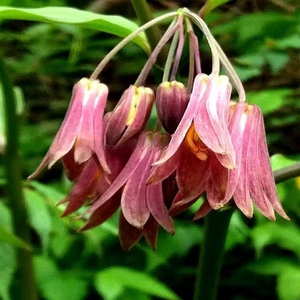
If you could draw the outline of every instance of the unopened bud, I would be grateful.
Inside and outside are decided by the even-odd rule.
[[[156,98],[156,104],[158,116],[165,130],[170,134],[174,133],[184,113],[188,103],[189,99],[185,86],[181,83],[176,81],[170,82],[164,82],[159,85],[157,89]]]

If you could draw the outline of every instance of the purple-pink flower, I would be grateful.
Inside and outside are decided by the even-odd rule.
[[[227,76],[218,76],[202,74],[198,74],[195,79],[193,88],[188,105],[182,118],[176,130],[173,135],[169,145],[160,159],[153,166],[161,165],[171,158],[176,152],[184,140],[187,133],[190,127],[194,126],[196,133],[201,141],[207,148],[216,153],[217,157],[222,165],[228,168],[235,168],[235,153],[228,129],[228,108],[230,100],[231,90],[231,86]]]
[[[94,199],[90,208],[83,214],[92,213],[83,230],[99,225],[100,221],[96,222],[97,219],[102,221],[102,214],[106,215],[105,210],[113,205],[117,208],[120,204],[122,213],[121,221],[120,232],[124,233],[119,236],[124,249],[130,248],[134,245],[129,243],[123,230],[126,231],[123,227],[127,228],[134,227],[133,231],[139,239],[143,234],[153,249],[156,245],[156,239],[158,227],[154,226],[151,231],[147,224],[159,224],[167,231],[172,234],[174,233],[174,225],[172,219],[169,215],[166,203],[165,196],[169,195],[168,188],[168,183],[161,182],[151,185],[146,185],[146,181],[149,176],[152,163],[156,160],[169,141],[169,135],[163,134],[146,131],[140,135],[135,149],[125,165],[120,172],[98,199]]]
[[[108,87],[97,80],[90,80],[83,77],[74,87],[70,104],[64,120],[49,149],[46,155],[35,172],[29,178],[36,177],[47,164],[50,169],[59,159],[67,157],[65,166],[68,168],[67,173],[73,180],[79,175],[75,170],[77,166],[89,160],[92,156],[95,153],[103,169],[108,173],[110,172],[106,162],[103,144],[103,130],[102,119],[106,103],[108,92]]]
[[[283,209],[277,194],[275,183],[270,163],[268,150],[266,140],[263,118],[261,110],[255,105],[250,105],[245,102],[231,102],[231,115],[229,125],[229,129],[236,154],[236,169],[227,169],[221,166],[215,159],[210,167],[212,176],[209,179],[206,190],[207,201],[211,208],[216,209],[222,207],[233,198],[236,205],[246,216],[251,218],[253,214],[253,203],[261,213],[271,220],[275,220],[275,216],[274,211],[284,218],[289,219]],[[196,218],[203,216],[203,212],[201,210],[196,214]]]
[[[73,213],[85,205],[89,206],[78,218],[85,218],[85,224],[80,230],[86,230],[102,224],[120,209],[119,234],[122,249],[129,250],[143,235],[151,247],[155,249],[159,225],[173,235],[175,231],[172,217],[188,208],[202,196],[206,199],[193,218],[198,219],[213,209],[217,210],[228,204],[235,206],[248,217],[252,217],[254,206],[269,219],[275,220],[275,211],[284,218],[289,219],[279,201],[269,159],[262,113],[256,105],[248,105],[242,83],[227,58],[200,18],[184,9],[179,14],[153,50],[148,60],[135,83],[125,90],[113,111],[104,114],[108,93],[107,86],[94,79],[83,78],[74,87],[71,101],[65,118],[49,150],[37,169],[29,178],[36,177],[47,164],[49,168],[59,160],[62,160],[67,176],[74,184],[70,192],[59,204],[66,203],[65,216]],[[173,42],[167,59],[162,81],[157,87],[156,94],[147,85],[147,78],[160,52],[173,36]],[[199,45],[191,23],[195,23],[202,30],[208,41],[212,54],[212,68],[210,76],[201,72]],[[177,81],[177,74],[185,41],[185,29],[189,40],[190,59],[186,84]],[[154,101],[156,102],[157,118],[154,126],[147,128]],[[109,59],[105,57],[90,78],[96,78]],[[232,85],[239,95],[239,102],[231,101]],[[228,77],[220,74],[220,62],[228,73]],[[118,51],[114,50],[108,55],[110,58]],[[190,18],[186,27],[183,22]]]

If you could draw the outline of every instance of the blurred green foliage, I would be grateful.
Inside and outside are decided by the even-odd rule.
[[[70,299],[76,300],[101,298],[110,300],[125,299],[191,299],[202,234],[203,221],[191,222],[194,207],[177,217],[175,237],[160,231],[157,250],[151,251],[143,241],[128,253],[122,251],[118,243],[118,220],[117,215],[100,227],[83,233],[76,233],[83,224],[82,220],[59,219],[63,208],[54,206],[69,192],[70,183],[64,178],[59,165],[40,177],[41,182],[24,182],[24,189],[32,234],[36,274],[41,299],[51,300]],[[249,101],[258,104],[264,111],[271,153],[282,153],[271,158],[274,170],[300,159],[299,131],[300,107],[299,101],[300,63],[300,13],[297,1],[271,1],[259,4],[254,1],[231,1],[207,15],[207,21],[217,39],[233,62],[247,89]],[[0,52],[5,57],[14,83],[22,89],[25,97],[26,109],[22,108],[22,126],[21,149],[24,179],[33,171],[47,150],[67,108],[72,86],[80,77],[89,76],[95,66],[120,39],[84,26],[56,23],[49,20],[45,23],[10,20],[2,20],[0,15]],[[279,219],[273,223],[257,213],[251,221],[235,211],[229,231],[218,299],[232,299],[236,300],[263,299],[300,300],[300,178],[278,184],[278,193],[291,221]],[[127,86],[134,82],[146,59],[145,52],[131,43],[119,53],[101,75],[101,80],[110,86],[110,109]],[[15,266],[15,246],[24,246],[22,242],[10,236],[12,231],[9,209],[3,188],[5,180],[1,163],[0,175],[0,299],[9,300]],[[48,6],[72,6],[67,0],[30,1],[4,0],[1,5],[30,8]],[[203,52],[204,69],[209,63],[208,54]],[[156,11],[163,8],[154,1],[150,1]],[[175,6],[186,4],[182,1],[171,1]],[[159,80],[156,74],[152,74],[152,84]],[[131,5],[124,0],[124,7]],[[114,5],[109,8],[114,13]]]

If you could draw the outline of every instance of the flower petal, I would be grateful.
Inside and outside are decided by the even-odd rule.
[[[146,201],[146,186],[145,181],[149,174],[151,161],[152,157],[152,153],[148,153],[140,163],[138,167],[135,172],[131,175],[127,181],[123,190],[121,201],[121,205],[123,214],[126,220],[133,226],[138,228],[142,228],[147,221],[149,217],[150,213]]]
[[[171,217],[169,216],[168,211],[165,205],[163,195],[162,185],[160,182],[159,184],[147,186],[147,204],[150,211],[153,216],[160,225],[167,231],[172,234],[174,234],[175,233],[173,221]]]
[[[194,84],[193,90],[186,110],[176,130],[173,135],[171,140],[167,148],[164,152],[160,160],[154,163],[153,166],[157,166],[161,165],[173,156],[176,152],[184,139],[187,132],[192,122],[194,117],[195,111],[201,98],[206,90],[207,84],[208,75],[204,74],[198,74],[195,79]]]

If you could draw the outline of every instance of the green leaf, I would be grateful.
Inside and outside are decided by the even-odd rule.
[[[10,286],[12,281],[16,266],[16,249],[12,245],[5,242],[0,241],[0,295],[0,299],[5,300],[10,300],[9,292]],[[0,226],[8,231],[12,230],[10,214],[9,210],[3,204],[0,200]]]
[[[29,221],[31,225],[36,231],[39,235],[41,239],[44,249],[47,250],[49,246],[49,241],[52,224],[52,219],[44,197],[36,191],[28,189],[25,189],[25,198],[28,210]]]
[[[259,259],[244,266],[245,269],[255,273],[267,276],[277,276],[281,274],[286,270],[295,265],[296,261],[295,259],[285,257],[281,256],[264,256]]]
[[[280,48],[284,50],[289,48],[298,49],[300,48],[300,38],[299,33],[297,33],[295,34],[280,40],[276,41],[276,47]]]
[[[253,242],[256,250],[259,253],[264,247],[272,245],[276,245],[283,249],[289,250],[295,253],[300,258],[300,241],[299,237],[300,231],[298,227],[294,223],[283,220],[282,221],[278,220],[278,221],[273,223],[269,222],[261,225],[256,226],[252,231]]]
[[[271,52],[266,53],[266,60],[269,64],[274,75],[275,74],[277,73],[285,66],[289,59],[289,55],[286,53],[279,53],[273,52],[269,51]]]
[[[2,241],[12,245],[18,247],[28,250],[30,250],[30,246],[28,245],[23,241],[13,234],[6,230],[0,226],[0,241]]]
[[[84,28],[87,28],[108,33],[121,37],[125,37],[137,29],[137,25],[129,20],[120,16],[98,14],[73,8],[69,7],[49,7],[28,9],[24,8],[4,7],[0,7],[0,20],[10,19],[17,20],[15,19],[22,20],[44,22],[69,24],[78,25]],[[132,40],[149,54],[149,46],[144,35],[140,34]]]
[[[217,7],[230,1],[232,0],[207,0],[205,4],[205,14],[206,14],[211,11]]]
[[[271,162],[272,168],[273,170],[277,170],[281,168],[286,167],[295,163],[299,161],[299,160],[295,158],[295,159],[287,157],[281,154],[276,154],[271,157]]]
[[[122,292],[126,288],[142,291],[143,293],[148,294],[165,299],[170,299],[175,300],[180,298],[176,294],[165,285],[154,278],[153,277],[142,272],[127,268],[117,267],[112,267],[99,272],[98,273],[95,278],[95,286],[98,292],[106,299],[116,299]]]
[[[264,115],[265,114],[272,113],[278,109],[283,105],[284,99],[287,95],[291,93],[291,89],[268,89],[270,90],[266,90],[258,92],[251,92],[247,93],[247,98],[250,103],[253,103],[258,105],[261,109]]]
[[[38,284],[41,290],[43,295],[46,300],[58,300],[65,299],[80,300],[85,299],[87,292],[87,283],[81,279],[75,277],[74,273],[65,273],[59,270],[54,262],[49,257],[41,256],[37,256],[34,260],[36,273]]]
[[[285,270],[278,278],[277,290],[279,295],[279,299],[282,300],[299,300],[300,298],[300,290],[299,286],[300,280],[300,270],[299,265],[297,266],[295,265],[291,267],[286,269]]]

